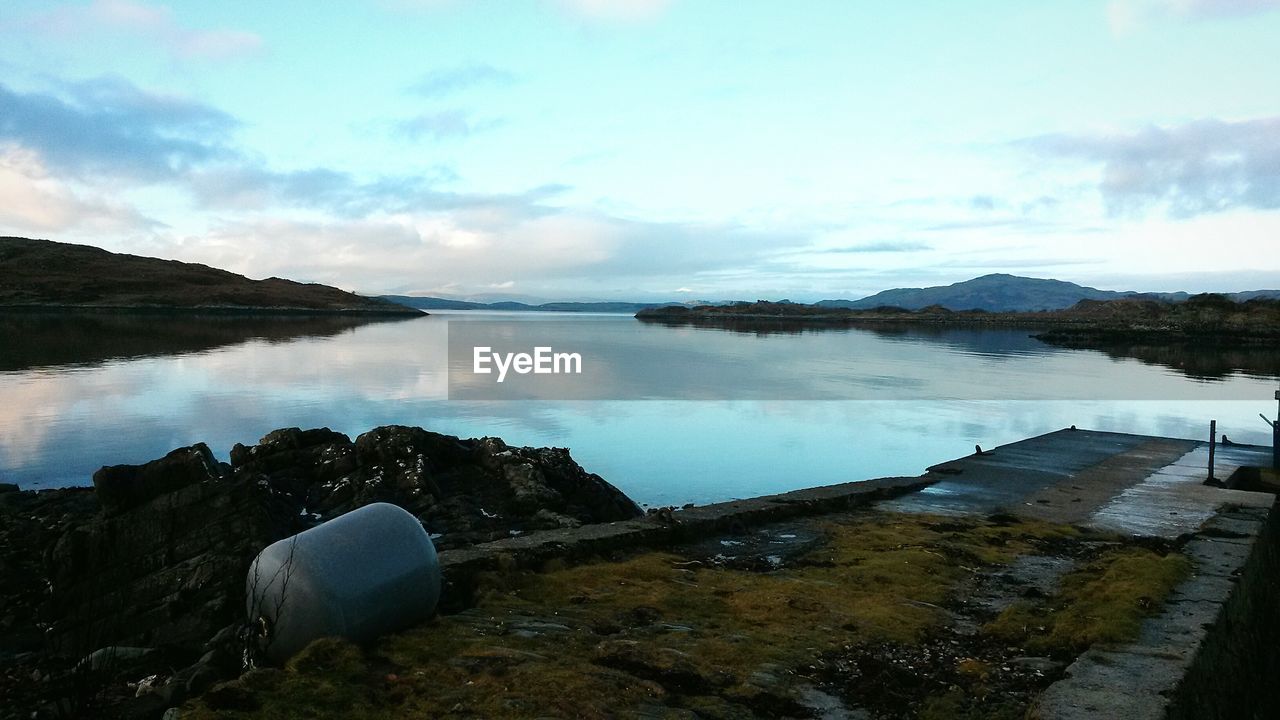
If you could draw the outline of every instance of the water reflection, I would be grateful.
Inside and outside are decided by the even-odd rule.
[[[339,315],[283,315],[177,314],[98,311],[58,312],[11,312],[0,312],[0,371],[92,364],[106,360],[182,354],[235,345],[254,339],[283,342],[303,337],[333,336],[375,322],[400,322],[406,318]]]
[[[1027,329],[879,326],[873,331],[861,327],[807,326],[795,332],[761,334],[728,328],[644,323],[611,318],[528,321],[469,319],[449,324],[449,398],[456,400],[892,400],[1083,400],[1106,399],[1147,400],[1250,399],[1259,392],[1247,382],[1221,382],[1210,388],[1172,372],[1155,371],[1139,362],[1112,359],[1103,354],[1062,349],[1037,341]],[[582,354],[581,375],[507,373],[501,383],[496,372],[480,373],[473,370],[474,348],[504,355],[529,351],[539,346]]]
[[[1214,347],[1184,343],[1171,343],[1162,345],[1142,344],[1108,345],[1095,351],[1117,359],[1134,358],[1146,364],[1171,368],[1190,378],[1202,380],[1223,380],[1239,372],[1262,378],[1280,376],[1280,347],[1270,346]]]
[[[1114,359],[1136,359],[1146,364],[1162,366],[1197,380],[1222,380],[1237,372],[1265,378],[1280,375],[1280,348],[1273,345],[1241,346],[1219,346],[1178,341],[1166,343],[1111,343],[1095,348],[1070,348],[1047,344],[1034,337],[1044,329],[1033,325],[1008,327],[933,325],[887,321],[872,322],[851,320],[821,322],[777,319],[695,318],[682,320],[643,318],[641,322],[670,328],[693,327],[761,337],[773,335],[795,335],[827,333],[867,332],[883,338],[909,342],[938,343],[963,351],[996,357],[1018,354],[1089,351],[1101,353]]]
[[[930,464],[985,447],[1068,426],[1200,438],[1211,418],[1237,442],[1270,442],[1256,412],[1272,410],[1273,380],[1230,374],[1211,384],[1129,359],[1039,346],[1019,332],[878,333],[857,331],[759,335],[646,325],[626,316],[589,318],[506,316],[512,333],[530,333],[536,323],[556,342],[625,347],[610,370],[643,397],[668,397],[672,387],[701,388],[717,401],[449,401],[448,327],[459,322],[490,322],[502,316],[441,314],[406,322],[347,325],[343,317],[316,334],[299,330],[318,326],[295,319],[232,330],[224,317],[198,327],[160,327],[148,317],[128,330],[64,318],[68,325],[37,330],[5,328],[5,357],[15,366],[0,374],[0,480],[35,487],[85,483],[102,464],[147,461],[175,447],[203,440],[223,459],[234,442],[251,443],[275,427],[328,427],[353,435],[385,423],[411,424],[465,437],[500,436],[515,444],[569,446],[577,460],[643,502],[657,504],[710,501],[884,475],[917,474]],[[820,402],[766,396],[736,397],[728,392],[739,385],[766,387],[779,382],[845,392],[862,382],[870,399]],[[150,345],[140,327],[202,341]],[[652,357],[682,357],[668,372]],[[125,333],[139,338],[131,345],[112,344]],[[1075,388],[1076,398],[1054,395],[1062,388]]]

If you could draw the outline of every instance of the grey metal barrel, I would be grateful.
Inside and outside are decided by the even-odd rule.
[[[246,581],[248,619],[262,630],[261,649],[269,661],[282,663],[317,638],[336,636],[362,643],[425,620],[433,614],[441,592],[441,573],[434,545],[419,521],[404,509],[385,503],[376,503],[359,508],[316,527],[270,545],[259,554],[250,567]]]

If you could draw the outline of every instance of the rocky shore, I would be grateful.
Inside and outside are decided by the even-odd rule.
[[[404,507],[420,519],[442,551],[537,530],[633,518],[643,514],[638,506],[603,479],[580,468],[565,449],[510,447],[495,437],[467,440],[406,426],[385,426],[352,438],[326,429],[273,431],[254,446],[234,446],[230,464],[219,462],[204,443],[181,448],[147,464],[104,467],[93,476],[94,487],[31,492],[0,485],[0,586],[4,601],[0,625],[0,717],[159,717],[164,710],[242,671],[246,641],[241,636],[244,573],[251,559],[266,545],[368,503],[386,501]]]
[[[235,446],[224,464],[199,443],[144,465],[103,467],[91,487],[30,493],[0,485],[0,718],[160,718],[167,720],[430,717],[739,718],[1071,718],[1122,705],[1126,717],[1257,716],[1280,703],[1265,682],[1280,635],[1265,608],[1276,604],[1273,497],[1212,487],[1177,472],[1190,442],[1064,430],[938,465],[919,477],[883,478],[708,505],[642,512],[617,489],[579,467],[564,450],[511,447],[495,439],[462,440],[411,427],[388,426],[351,438],[328,430],[275,430],[253,446]],[[434,536],[449,602],[428,621],[358,645],[336,638],[319,639],[278,667],[254,661],[252,629],[243,624],[245,571],[255,552],[272,541],[377,500],[408,508]],[[1153,476],[1164,491],[1186,493],[1179,510],[1208,513],[1208,521],[1163,520],[1137,535],[1110,526],[1107,494],[1150,485]],[[1167,519],[1168,496],[1155,506],[1131,505],[1127,512]]]

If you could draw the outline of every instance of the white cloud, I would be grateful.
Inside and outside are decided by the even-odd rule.
[[[565,214],[515,220],[498,231],[469,226],[451,213],[378,215],[358,220],[261,219],[227,223],[212,232],[172,241],[164,255],[213,265],[258,278],[274,275],[365,290],[390,290],[401,287],[430,287],[451,284],[474,288],[513,286],[522,279],[571,274],[609,259],[618,242],[617,231],[606,222]]]
[[[262,39],[254,33],[228,29],[193,29],[181,25],[169,8],[128,0],[94,0],[86,5],[66,6],[30,17],[24,24],[50,35],[71,38],[113,30],[141,37],[156,43],[173,56],[185,59],[225,60],[255,53],[262,49]]]
[[[456,108],[423,113],[393,124],[395,131],[399,136],[411,140],[418,140],[424,138],[439,140],[468,137],[480,132],[501,126],[501,121],[494,119],[475,120],[469,112]]]
[[[1233,121],[1211,118],[1170,126],[1149,126],[1135,130],[1052,134],[1023,140],[1016,144],[1045,157],[1101,165],[1102,174],[1097,186],[1111,215],[1125,215],[1160,206],[1175,216],[1189,216],[1241,207],[1265,210],[1280,209],[1280,115]]]
[[[659,15],[670,5],[670,0],[552,0],[555,4],[577,15],[591,19],[618,21],[629,21],[650,19]]]
[[[23,234],[61,232],[79,228],[106,231],[131,230],[155,225],[132,208],[117,202],[108,201],[98,193],[79,194],[62,181],[51,176],[38,154],[30,150],[10,145],[0,147],[0,226],[5,232]]]
[[[1185,20],[1198,20],[1251,15],[1280,9],[1280,0],[1113,0],[1107,6],[1106,11],[1108,22],[1114,33],[1125,34],[1153,21],[1171,18]]]
[[[674,0],[541,0],[544,5],[554,7],[574,16],[597,21],[637,21],[651,19],[660,15]],[[388,9],[399,11],[425,11],[432,12],[452,9],[464,4],[459,0],[381,0],[381,4]]]

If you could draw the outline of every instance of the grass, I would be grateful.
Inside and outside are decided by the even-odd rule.
[[[767,573],[721,568],[678,552],[644,552],[616,561],[598,561],[572,567],[554,563],[539,573],[507,571],[483,577],[479,606],[464,614],[440,617],[363,650],[337,640],[317,641],[282,670],[253,673],[183,707],[182,718],[284,718],[615,717],[621,709],[649,706],[690,709],[709,719],[794,714],[789,688],[803,681],[803,669],[824,653],[861,642],[915,643],[940,629],[949,616],[943,608],[969,576],[1047,545],[1076,538],[1076,529],[1046,523],[882,514],[856,515],[822,525],[827,541],[788,567]],[[1074,642],[1110,635],[1097,629],[1096,615],[1132,602],[1139,592],[1156,599],[1180,571],[1172,558],[1159,584],[1142,580],[1153,572],[1145,555],[1118,557],[1089,576],[1072,580],[1052,626]],[[939,718],[964,705],[964,697],[931,697],[923,708]],[[988,629],[994,634],[1012,630],[1020,620],[1002,617]],[[980,680],[982,665],[962,668]]]
[[[1185,557],[1176,553],[1162,554],[1142,547],[1119,547],[1105,553],[1100,557],[1064,577],[1059,592],[1045,603],[1017,602],[984,628],[985,633],[1004,641],[1023,644],[1029,652],[1070,657],[1095,644],[1124,642],[1137,637],[1143,618],[1155,614],[1168,594],[1191,571],[1191,562]]]

